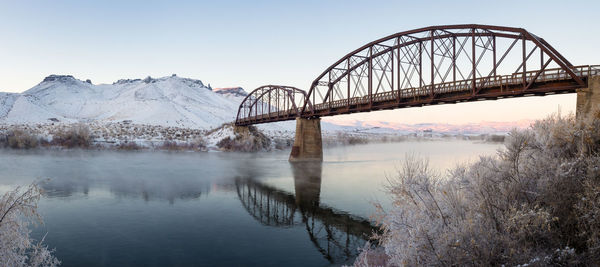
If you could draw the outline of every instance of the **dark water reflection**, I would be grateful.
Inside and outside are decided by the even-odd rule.
[[[243,265],[266,266],[325,266],[351,263],[373,229],[367,218],[374,210],[369,200],[387,200],[380,188],[385,181],[387,172],[392,171],[404,155],[403,149],[410,149],[409,143],[394,147],[372,145],[327,150],[324,164],[290,164],[287,160],[287,152],[250,154],[218,153],[109,152],[105,151],[20,151],[0,150],[0,193],[16,186],[27,184],[36,179],[51,178],[43,186],[45,194],[39,205],[46,224],[35,229],[33,235],[40,237],[47,233],[46,243],[53,248],[64,266],[238,266]],[[439,148],[439,144],[417,144],[427,156],[431,155],[434,166],[448,159],[465,159],[485,152],[492,153],[498,146],[464,143],[456,143],[448,154],[438,155],[427,152],[427,145]]]
[[[243,205],[251,216],[264,225],[284,228],[299,225],[304,226],[312,243],[319,252],[331,263],[341,263],[348,262],[355,258],[358,252],[357,248],[363,247],[365,242],[377,229],[367,220],[327,206],[320,203],[320,196],[322,173],[322,163],[309,162],[309,163],[291,163],[294,180],[295,194],[288,193],[250,178],[244,178],[236,179],[235,183],[238,196]]]

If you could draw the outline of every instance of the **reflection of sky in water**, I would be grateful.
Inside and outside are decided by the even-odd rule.
[[[361,229],[358,216],[367,217],[374,211],[369,201],[378,200],[386,204],[389,200],[382,190],[387,174],[392,175],[407,151],[429,157],[432,167],[446,169],[457,163],[476,159],[477,155],[493,153],[500,145],[470,143],[466,141],[440,142],[427,141],[330,148],[325,151],[325,161],[322,165],[319,179],[313,174],[306,174],[304,169],[311,167],[293,167],[287,160],[288,152],[247,154],[227,153],[112,152],[106,151],[0,151],[0,190],[5,191],[17,185],[27,184],[35,179],[51,178],[44,186],[46,193],[40,204],[40,210],[47,224],[33,232],[37,235],[48,232],[46,240],[66,266],[81,265],[156,265],[235,265],[244,264],[267,265],[327,265],[348,257],[343,249],[355,251],[341,245],[338,250],[324,251],[323,247],[331,247],[340,238],[349,237],[357,238]],[[273,221],[287,209],[293,209],[293,223],[286,227],[270,225],[258,218],[268,214]],[[357,231],[342,231],[338,221],[358,222],[351,227]],[[313,176],[313,180],[307,184],[301,176]],[[247,193],[240,193],[240,188],[245,188]]]

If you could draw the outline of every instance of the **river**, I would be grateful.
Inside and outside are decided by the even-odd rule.
[[[265,266],[334,266],[351,263],[373,228],[367,219],[375,210],[373,201],[389,207],[391,198],[383,191],[388,179],[392,177],[408,152],[429,158],[431,166],[442,172],[458,163],[473,162],[480,155],[493,155],[501,145],[458,140],[373,144],[325,148],[323,164],[290,164],[287,160],[289,151],[262,153],[217,153],[96,151],[78,150],[61,151],[49,150],[26,151],[0,150],[0,192],[37,180],[50,179],[42,185],[46,193],[38,205],[45,224],[34,229],[32,234],[37,238],[47,234],[45,241],[48,246],[56,249],[55,254],[66,266],[234,266],[244,265]]]

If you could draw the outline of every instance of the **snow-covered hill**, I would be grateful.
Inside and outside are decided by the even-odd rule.
[[[131,123],[203,129],[213,128],[227,122],[234,120],[239,104],[243,98],[243,89],[215,92],[198,80],[183,78],[173,75],[168,77],[125,80],[120,80],[112,84],[103,84],[95,85],[89,81],[81,81],[69,75],[52,75],[47,77],[38,85],[20,94],[8,93],[0,93],[0,123],[46,123],[55,121],[68,122],[114,122],[131,121]]]

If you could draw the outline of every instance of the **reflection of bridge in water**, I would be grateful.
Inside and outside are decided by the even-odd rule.
[[[358,253],[358,248],[362,247],[376,229],[366,219],[351,215],[345,212],[320,204],[321,172],[322,166],[320,162],[314,163],[297,163],[292,165],[294,178],[295,195],[275,188],[252,179],[236,179],[235,184],[238,196],[244,207],[252,217],[264,225],[276,227],[290,227],[304,225],[309,235],[310,240],[330,263],[342,263],[353,259]]]

